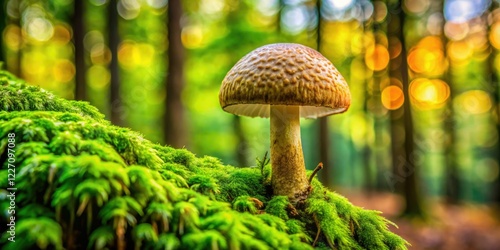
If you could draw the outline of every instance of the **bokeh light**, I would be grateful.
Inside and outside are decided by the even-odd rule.
[[[340,11],[344,11],[350,7],[354,4],[354,1],[352,0],[344,0],[340,1],[336,0],[327,0],[325,4],[328,4],[332,6],[335,10]]]
[[[489,158],[485,158],[480,160],[475,164],[477,166],[473,168],[473,169],[476,175],[480,181],[487,182],[492,182],[498,177],[500,170],[499,172],[499,167],[498,163],[495,159]]]
[[[383,22],[386,18],[388,13],[387,6],[384,2],[380,1],[375,1],[374,4],[374,8],[375,12],[374,19],[376,22]]]
[[[445,23],[444,29],[445,35],[451,40],[461,40],[465,38],[469,33],[470,29],[469,24],[466,22],[455,22],[449,21]]]
[[[485,148],[487,148],[495,146],[498,140],[498,134],[497,129],[494,125],[493,123],[482,123],[476,126],[477,131],[481,131],[481,133],[475,133],[474,138],[473,136],[472,141],[476,147]]]
[[[366,52],[365,57],[365,62],[368,68],[375,71],[379,71],[385,69],[387,66],[389,62],[389,53],[386,47],[382,45],[378,44],[377,44],[373,47],[369,47]]]
[[[472,19],[472,18],[480,16],[483,12],[487,10],[490,4],[491,0],[446,0],[445,5],[444,12],[446,20],[458,22],[466,22]],[[417,0],[412,2],[418,2]]]
[[[126,20],[130,20],[135,18],[139,15],[141,8],[141,4],[136,0],[120,0],[117,5],[117,10],[119,15]]]
[[[383,105],[386,109],[393,110],[398,109],[403,105],[404,101],[404,95],[402,89],[398,86],[392,85],[383,89],[382,93],[381,94],[381,100]]]
[[[430,4],[430,0],[418,0],[420,1],[412,0],[404,0],[404,5],[405,9],[409,12],[413,14],[423,14],[429,8]]]
[[[51,38],[54,33],[54,29],[52,23],[48,20],[44,18],[36,17],[37,18],[32,18],[25,24],[26,30],[26,32],[30,38],[43,42],[47,41]]]
[[[6,46],[10,49],[15,51],[19,50],[20,47],[22,43],[21,31],[20,27],[16,25],[10,24],[5,28],[4,35],[4,41]]]
[[[181,34],[181,39],[183,44],[186,48],[193,49],[197,48],[202,47],[203,43],[203,31],[201,26],[197,25],[191,25],[183,28]]]
[[[455,109],[463,113],[475,115],[485,113],[489,111],[492,107],[492,101],[489,94],[482,90],[469,90],[457,96],[454,101]]]
[[[428,75],[437,75],[442,74],[445,68],[445,61],[444,54],[442,48],[443,47],[442,42],[440,38],[436,36],[428,36],[421,40],[417,45],[417,46],[411,49],[408,56],[408,64],[411,70],[417,73]]]
[[[68,82],[72,80],[75,74],[75,68],[74,63],[66,59],[56,60],[54,67],[52,68],[54,79],[59,82]]]
[[[473,53],[473,49],[470,45],[470,44],[464,41],[450,41],[447,48],[448,56],[451,60],[456,61],[464,61],[471,57]]]
[[[86,74],[87,80],[89,87],[94,89],[97,90],[103,90],[109,85],[111,77],[109,72],[107,68],[105,66],[97,65],[93,65],[87,70]]]
[[[495,47],[496,49],[500,49],[500,22],[495,22],[491,27],[490,29],[489,38],[491,45]]]
[[[415,106],[421,109],[426,110],[439,108],[443,106],[450,95],[450,89],[447,83],[439,79],[417,78],[411,82],[409,88],[410,96],[412,97],[413,103]]]
[[[59,43],[59,44],[64,45],[70,42],[72,37],[72,35],[68,26],[69,25],[62,24],[58,24],[54,26],[54,33],[52,39],[52,41]]]
[[[290,34],[297,34],[305,30],[307,26],[307,22],[309,18],[309,14],[306,7],[302,5],[298,5],[294,6],[287,6],[283,7],[282,14],[281,22],[280,24],[284,31]]]
[[[118,51],[118,60],[120,64],[126,69],[134,69],[137,67],[147,67],[151,65],[153,61],[155,55],[155,51],[154,47],[150,44],[144,43],[136,43],[132,41],[125,41],[120,44]]]

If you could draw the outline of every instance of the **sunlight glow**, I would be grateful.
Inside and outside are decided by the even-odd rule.
[[[411,49],[408,56],[408,64],[411,70],[417,73],[428,75],[439,75],[444,71],[445,67],[445,61],[444,54],[442,48],[443,47],[442,42],[440,38],[436,36],[429,36],[422,39],[417,45],[417,46]]]
[[[450,21],[461,22],[465,22],[481,15],[487,9],[490,4],[490,0],[446,0],[445,3],[445,16],[446,20]]]
[[[44,18],[38,17],[34,18],[30,18],[28,22],[27,24],[26,22],[26,31],[29,36],[34,39],[42,42],[47,41],[51,38],[54,32],[54,29],[52,23],[48,20]]]
[[[411,96],[416,106],[421,109],[426,110],[439,108],[443,106],[450,95],[450,89],[447,83],[439,79],[435,79],[417,78],[410,83],[409,90]]]
[[[353,0],[327,0],[336,11],[343,11],[352,6],[354,2]]]
[[[283,8],[282,12],[282,16],[281,25],[288,33],[293,34],[297,34],[303,31],[307,26],[308,15],[307,10],[305,6],[300,5],[298,6],[291,6]]]

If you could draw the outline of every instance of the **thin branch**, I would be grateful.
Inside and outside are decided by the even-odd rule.
[[[321,161],[314,170],[310,177],[309,178],[309,183],[310,185],[314,177],[317,173],[319,170],[323,169],[323,164]]]
[[[313,243],[312,242],[312,247],[316,247],[315,246],[319,238],[321,232],[321,228],[318,221],[316,214],[313,214],[313,218],[315,223],[317,227],[317,231],[316,236]]]

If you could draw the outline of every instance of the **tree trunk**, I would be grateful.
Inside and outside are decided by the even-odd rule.
[[[334,166],[330,166],[330,159],[329,155],[330,149],[329,138],[328,121],[328,117],[320,117],[317,122],[319,127],[318,134],[319,150],[320,156],[320,160],[323,164],[323,168],[319,176],[322,183],[326,186],[330,186],[332,183],[331,177],[332,167]],[[316,35],[317,49],[321,53],[322,36],[321,27],[322,22],[321,9],[322,0],[316,0],[316,9],[318,16],[317,26],[316,31],[317,31]]]
[[[391,70],[391,77],[393,75],[401,80],[404,98],[404,102],[402,108],[403,115],[398,115],[398,110],[391,111],[392,126],[397,126],[400,122],[404,128],[404,137],[403,152],[393,148],[393,166],[394,170],[393,177],[393,181],[402,182],[402,192],[405,198],[406,206],[402,215],[419,216],[423,216],[423,212],[421,204],[421,199],[418,187],[418,171],[415,160],[418,155],[415,151],[414,134],[411,105],[409,91],[409,77],[408,72],[406,43],[404,33],[405,20],[406,16],[402,8],[402,0],[400,0],[393,5],[388,6],[390,17],[387,18],[391,21],[388,26],[388,34],[396,38],[400,41],[401,45],[400,61],[396,64],[400,66]],[[391,134],[393,142],[399,140],[400,134],[393,130]],[[390,63],[396,63],[396,58]]]
[[[22,18],[23,8],[23,0],[18,0],[17,3],[18,16],[17,17],[14,21],[15,24],[19,26],[19,35],[18,33],[19,41],[17,55],[16,65],[15,68],[10,66],[9,70],[19,78],[23,78],[22,61],[23,54],[22,52],[24,44],[24,38],[22,30],[23,26]]]
[[[494,103],[493,106],[496,111],[497,120],[496,121],[497,135],[500,135],[500,108],[499,104],[500,100],[500,87],[498,79],[498,72],[495,67],[495,58],[499,56],[497,49],[490,44],[490,51],[488,59],[488,71],[487,73],[490,77],[491,87],[491,93],[494,99]],[[500,208],[500,175],[497,176],[492,185],[492,190],[491,199],[493,203],[496,203],[497,207]],[[496,9],[498,11],[498,3],[494,1],[491,4],[489,13],[493,15],[493,22],[499,22],[496,20],[500,20],[499,14],[494,14]],[[500,164],[500,142],[497,140],[496,151],[496,158],[497,164]],[[488,36],[491,31],[491,24],[488,28]],[[485,15],[485,24],[488,25],[487,19],[487,15]]]
[[[456,133],[455,112],[453,106],[453,101],[457,93],[454,87],[453,80],[453,73],[451,61],[449,62],[448,68],[443,80],[448,83],[450,90],[450,96],[449,96],[445,115],[444,130],[446,134],[445,154],[446,160],[444,186],[446,201],[451,204],[456,204],[459,202],[460,192],[460,185],[459,172],[456,160],[457,158],[455,147],[456,139]],[[444,55],[446,59],[446,49],[448,41],[444,33],[441,37],[444,45]],[[441,0],[440,9],[436,11],[441,11],[444,9],[445,1]],[[444,22],[442,29],[444,30]]]
[[[371,108],[371,112],[373,116],[374,141],[372,145],[373,153],[375,161],[375,169],[382,169],[386,168],[385,158],[388,156],[380,149],[380,145],[384,145],[384,132],[387,128],[385,124],[385,109],[381,102],[381,86],[383,82],[388,76],[387,67],[380,69],[372,69],[373,73],[372,80],[367,83],[366,94],[367,109]],[[376,33],[385,33],[387,30],[387,21],[379,22],[372,19],[372,26],[375,45],[382,45],[383,43],[381,37]],[[368,160],[364,167],[364,190],[371,190],[372,187],[376,186],[373,182],[373,177],[378,173],[373,173]],[[373,16],[376,15],[377,8],[375,8]],[[381,60],[379,58],[372,59],[375,61]],[[380,179],[377,175],[375,179]],[[370,195],[370,191],[366,194]],[[378,54],[374,55],[378,57]]]
[[[6,59],[4,51],[3,33],[5,29],[6,25],[7,18],[6,11],[6,2],[8,1],[4,1],[1,5],[0,3],[0,69],[3,69],[7,67],[5,67]]]
[[[85,73],[86,67],[85,69],[84,46],[83,41],[85,33],[84,15],[85,1],[75,1],[74,6],[72,19],[73,41],[75,49],[74,57],[75,69],[75,100],[87,100]]]
[[[123,108],[123,104],[120,93],[120,87],[119,68],[117,55],[118,46],[120,41],[118,25],[118,21],[117,0],[109,0],[108,7],[108,40],[109,46],[111,53],[111,61],[109,65],[109,68],[111,76],[110,83],[110,97],[111,115],[110,119],[113,124],[120,126],[124,126]]]
[[[181,26],[180,22],[183,12],[181,0],[170,0],[168,7],[168,39],[169,43],[168,56],[168,64],[169,66],[166,86],[167,94],[166,107],[164,119],[164,128],[165,144],[178,148],[186,146],[187,141],[184,117],[184,109],[181,97],[184,84],[184,48],[181,41]]]
[[[248,156],[249,148],[248,142],[245,136],[241,123],[241,119],[238,115],[234,115],[233,120],[233,126],[234,132],[236,136],[238,145],[237,146],[236,154],[238,165],[238,166],[243,167],[249,166]]]

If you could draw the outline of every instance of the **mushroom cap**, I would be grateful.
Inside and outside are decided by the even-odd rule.
[[[339,72],[329,60],[315,50],[299,44],[283,43],[265,45],[256,49],[239,60],[227,74],[222,83],[219,94],[220,105],[227,112],[239,115],[254,117],[270,117],[270,105],[277,105],[300,106],[300,117],[315,118],[343,112],[349,108],[351,97],[348,85]]]

